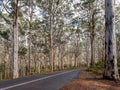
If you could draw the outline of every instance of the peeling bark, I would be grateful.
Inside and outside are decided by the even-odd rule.
[[[12,77],[13,79],[18,78],[19,75],[18,70],[18,0],[12,0],[13,6],[13,12],[14,10],[13,15],[13,53],[12,66]]]
[[[115,79],[115,80],[119,79],[119,75],[117,66],[117,62],[116,47],[116,39],[115,35],[114,20],[113,5],[113,0],[105,0],[105,24],[106,28],[105,35],[105,67],[104,78],[109,79]]]

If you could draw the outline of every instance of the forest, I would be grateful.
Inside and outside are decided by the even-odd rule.
[[[104,77],[110,79],[119,79],[120,65],[120,6],[120,0],[0,0],[0,80],[13,79],[20,77],[23,77],[33,75],[63,70],[65,70],[83,67],[99,67],[105,68]]]

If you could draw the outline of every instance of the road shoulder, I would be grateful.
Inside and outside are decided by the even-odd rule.
[[[61,86],[60,90],[120,90],[120,82],[115,83],[117,82],[102,79],[102,76],[100,75],[98,75],[92,72],[88,71],[83,71],[79,73],[78,78],[79,79],[70,82],[66,84],[62,87]]]

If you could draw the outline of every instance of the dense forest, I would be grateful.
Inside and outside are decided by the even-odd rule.
[[[93,67],[101,63],[104,68],[105,65],[105,69],[104,78],[112,78],[117,79],[119,78],[118,69],[120,69],[120,9],[120,4],[119,0],[107,0],[0,0],[0,80],[7,79],[12,79],[20,77],[24,77],[29,75],[33,75],[61,70],[76,68],[83,67],[83,66],[88,67]]]

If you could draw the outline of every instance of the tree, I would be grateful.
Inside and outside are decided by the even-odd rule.
[[[101,5],[97,3],[101,1],[98,0],[81,0],[82,3],[81,7],[83,12],[84,12],[86,13],[82,13],[83,19],[82,18],[83,22],[82,22],[84,25],[80,27],[84,27],[88,30],[85,30],[89,33],[90,41],[91,54],[91,58],[90,65],[93,66],[94,66],[95,62],[96,62],[95,53],[95,45],[96,41],[95,43],[97,28],[98,30],[98,25],[96,25],[100,23],[98,23],[99,19],[98,18],[100,10],[99,10],[101,6]]]
[[[29,60],[28,69],[30,75],[31,73],[31,34],[32,28],[32,24],[33,10],[33,4],[32,6],[33,2],[34,1],[30,0],[28,1],[29,5],[29,27],[28,38],[29,44],[28,42],[29,46],[29,58],[28,62]]]
[[[11,2],[13,9],[13,53],[12,66],[12,78],[15,79],[13,78],[18,78],[19,75],[18,70],[18,0],[12,0],[12,4]]]
[[[116,39],[115,32],[114,17],[113,4],[113,0],[105,0],[105,24],[106,28],[105,33],[105,67],[104,78],[109,79],[115,79],[115,80],[119,79],[119,77],[117,65],[117,61],[116,46]]]
[[[50,13],[49,11],[50,19],[50,54],[51,68],[52,72],[54,70],[54,66],[52,65],[54,65],[53,56],[53,28],[54,20],[53,7],[54,3],[53,0],[51,0],[53,1],[49,0],[49,9]]]

